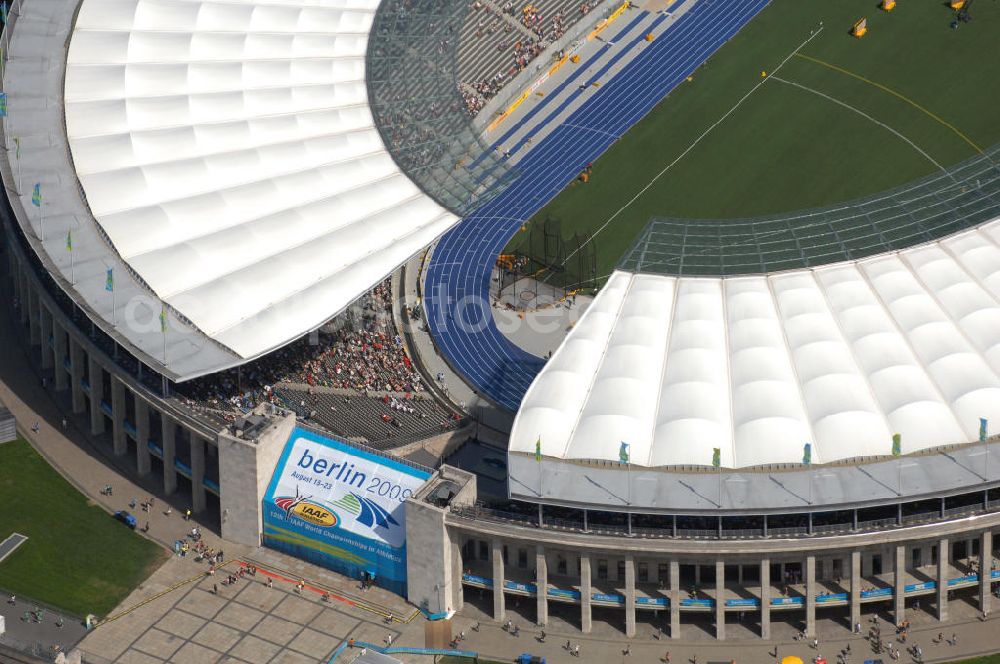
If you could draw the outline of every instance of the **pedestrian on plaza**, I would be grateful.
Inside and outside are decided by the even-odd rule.
[[[31,429],[32,432],[37,434],[40,430],[40,426],[38,421],[35,421],[32,426]]]
[[[64,416],[61,421],[62,427],[64,430],[67,429],[68,425],[68,422],[66,418]]]
[[[9,598],[7,603],[12,606],[16,604],[16,596],[12,593]]]
[[[630,644],[627,644],[625,649],[622,652],[623,656],[630,656],[631,652],[631,648]]]
[[[64,624],[64,620],[62,616],[61,617],[60,615],[55,624],[56,624],[57,628],[62,628]]]
[[[172,507],[170,506],[169,505],[164,513],[165,516],[170,516],[172,513]]]
[[[519,627],[518,625],[514,625],[513,632],[513,636],[515,637],[519,637]]]
[[[544,643],[545,642],[546,634],[544,629],[543,628],[540,632],[539,639],[538,639],[540,643]],[[463,634],[464,636],[464,631]]]
[[[953,633],[951,638],[950,645],[954,646],[957,645],[957,634]]]
[[[184,517],[185,521],[189,521],[191,517],[191,511],[192,510],[188,509],[185,511],[185,515]]]
[[[268,588],[272,588],[273,586],[273,582],[271,577],[268,577],[267,580],[266,585]]]
[[[573,652],[573,655],[578,658],[580,657],[580,646],[579,644],[575,644]]]
[[[670,664],[671,660],[671,655],[670,651],[666,651],[665,656],[664,654],[663,662],[666,664]]]
[[[213,593],[216,595],[218,595],[218,585],[217,583],[213,583]]]
[[[129,505],[130,509],[134,509],[137,503],[136,499],[134,497],[130,500]]]

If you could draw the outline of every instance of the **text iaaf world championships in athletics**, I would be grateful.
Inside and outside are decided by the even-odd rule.
[[[345,544],[360,550],[372,553],[379,557],[399,564],[403,559],[398,550],[385,544],[373,541],[367,538],[355,538],[347,536],[337,529],[314,525],[302,519],[296,518],[294,525],[303,530],[341,544]],[[272,507],[271,519],[283,522],[287,521],[284,510]]]

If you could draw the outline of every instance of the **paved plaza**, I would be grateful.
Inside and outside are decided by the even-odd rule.
[[[349,637],[383,644],[390,635],[396,640],[403,629],[415,630],[418,625],[388,624],[376,611],[355,606],[351,600],[325,599],[312,580],[300,592],[295,582],[282,575],[270,575],[260,568],[254,576],[247,574],[231,586],[222,582],[240,566],[231,562],[209,577],[202,566],[177,556],[162,567],[143,587],[132,593],[110,619],[87,636],[80,645],[85,661],[142,664],[177,662],[195,664],[220,662],[255,664],[302,664],[328,661],[339,644]],[[184,583],[194,573],[198,580]]]
[[[141,662],[230,663],[328,662],[340,644],[349,639],[383,646],[391,636],[392,647],[423,648],[425,619],[398,597],[376,588],[362,594],[354,581],[273,552],[257,550],[268,563],[290,563],[288,570],[259,567],[256,576],[246,576],[231,587],[220,582],[240,565],[234,561],[210,577],[203,566],[187,558],[173,557],[79,645],[87,660],[96,664]],[[833,662],[840,651],[851,645],[849,664],[879,657],[891,662],[887,654],[874,654],[867,640],[850,634],[840,612],[821,613],[818,620],[819,648],[795,637],[800,626],[793,617],[784,622],[776,615],[773,626],[775,642],[764,643],[756,635],[750,611],[745,622],[732,615],[726,629],[731,638],[721,643],[712,638],[711,616],[685,616],[681,641],[670,640],[656,629],[666,623],[663,614],[641,613],[636,638],[624,638],[621,611],[595,608],[593,633],[582,635],[575,626],[577,606],[553,607],[545,633],[532,623],[533,601],[508,598],[508,617],[519,629],[516,637],[488,617],[487,611],[492,605],[489,593],[467,588],[465,608],[451,620],[453,636],[465,635],[458,647],[494,660],[509,661],[524,651],[543,656],[550,662],[578,661],[565,646],[580,646],[580,660],[653,662],[664,661],[669,651],[671,662],[735,661],[766,664],[774,663],[776,643],[778,656],[797,655],[808,661],[823,655]],[[945,662],[1000,650],[1000,619],[980,621],[973,602],[960,595],[949,606],[954,621],[942,626],[922,608],[907,611],[912,627],[905,648],[920,644],[926,662]],[[426,655],[396,654],[405,662],[432,662]],[[349,649],[337,658],[337,662],[351,662],[358,651]],[[889,641],[889,615],[881,613],[884,640]],[[865,631],[873,625],[874,612],[865,612]],[[905,651],[899,661],[915,661]],[[296,586],[301,579],[306,585],[300,592]],[[956,635],[957,645],[946,643]],[[939,632],[946,642],[936,643]]]

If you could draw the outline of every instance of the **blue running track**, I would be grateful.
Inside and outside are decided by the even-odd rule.
[[[460,222],[439,241],[427,270],[424,294],[426,316],[440,353],[477,391],[514,412],[544,361],[518,348],[499,332],[493,321],[489,300],[490,279],[496,257],[522,224],[565,187],[587,163],[593,161],[766,6],[768,0],[701,0],[639,54],[628,66],[595,92],[591,85],[643,39],[647,29],[628,42],[602,48],[495,143],[502,146],[519,127],[547,111],[537,126],[545,126],[584,92],[591,97],[518,162],[519,176],[505,191]],[[621,49],[588,79],[575,82],[611,48]],[[622,38],[649,14],[642,12],[617,34]],[[547,106],[568,86],[576,86],[574,92],[549,110]],[[524,146],[524,138],[507,148],[512,154]],[[659,16],[652,27],[660,25],[666,16]]]

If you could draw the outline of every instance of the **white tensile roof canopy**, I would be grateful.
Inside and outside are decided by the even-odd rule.
[[[712,464],[714,447],[720,449],[723,468],[803,463],[804,445],[810,443],[813,464],[892,454],[892,435],[900,433],[903,453],[979,440],[980,418],[1000,423],[1000,220],[979,228],[911,249],[859,261],[759,276],[724,278],[697,278],[615,272],[529,389],[518,412],[511,438],[511,451],[532,454],[540,438],[542,455],[564,459],[618,461],[622,442],[627,443],[630,464],[653,467]]]
[[[396,165],[381,140],[368,107],[364,67],[367,42],[378,0],[322,0],[209,2],[196,0],[83,0],[72,36],[65,75],[65,120],[74,165],[92,214],[109,246],[107,264],[120,261],[161,300],[202,333],[244,360],[260,356],[319,326],[454,224],[458,219],[422,192]],[[168,351],[164,369],[180,378],[216,370],[211,355],[172,366]]]

